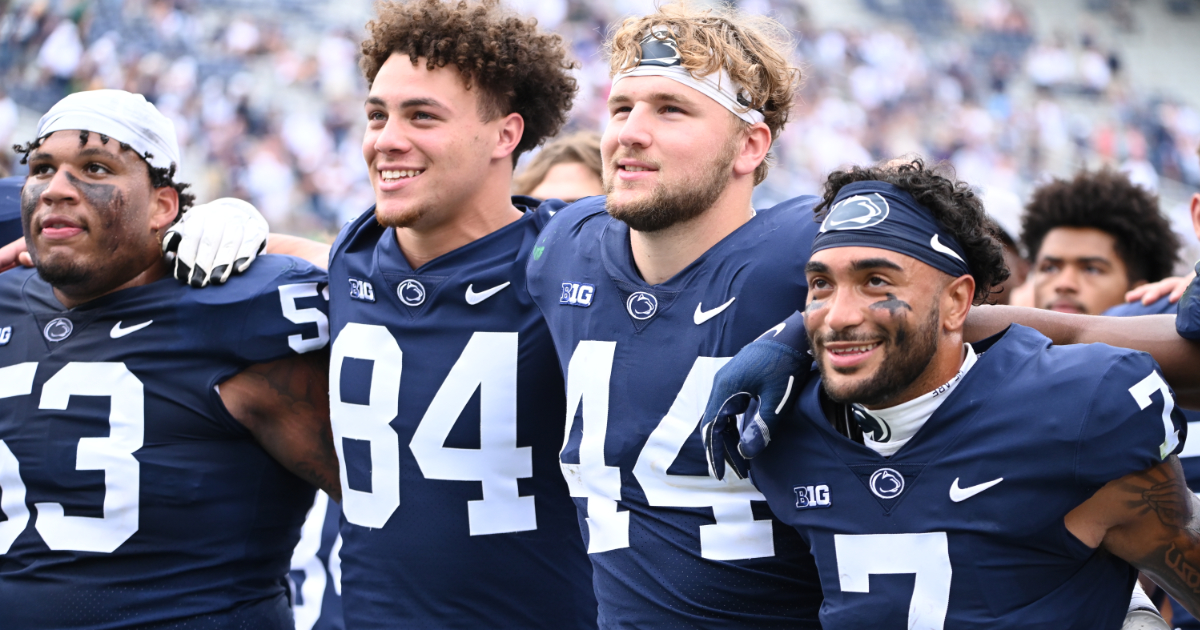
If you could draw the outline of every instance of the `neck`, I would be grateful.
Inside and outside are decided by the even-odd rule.
[[[719,198],[711,207],[695,218],[655,232],[641,232],[630,229],[630,239],[634,262],[643,279],[651,285],[657,285],[673,277],[723,239],[751,219],[754,214],[751,204],[753,186],[751,182],[731,181]]]
[[[109,294],[129,288],[150,284],[164,277],[168,271],[167,264],[158,256],[155,261],[133,277],[116,286],[103,289],[74,285],[54,286],[53,291],[56,298],[68,309],[73,309],[81,305]]]
[[[477,191],[457,208],[451,208],[442,221],[428,223],[419,221],[417,225],[396,229],[396,239],[401,250],[409,264],[414,270],[435,259],[483,237],[517,220],[522,216],[522,212],[512,205],[510,194],[512,170],[509,166],[505,177],[491,175]]]
[[[954,378],[962,366],[967,353],[961,331],[943,334],[938,348],[924,372],[912,383],[898,395],[877,405],[863,406],[868,409],[883,409],[903,404],[935,390]]]

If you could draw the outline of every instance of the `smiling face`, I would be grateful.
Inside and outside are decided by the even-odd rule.
[[[1109,308],[1124,303],[1124,294],[1135,286],[1129,282],[1127,267],[1116,249],[1116,240],[1111,234],[1095,228],[1061,227],[1048,231],[1037,254],[1034,270],[1034,286],[1036,305],[1040,308],[1070,313],[1100,314]]]
[[[733,175],[733,165],[740,152],[739,140],[742,134],[734,116],[719,104],[694,89],[664,77],[627,77],[614,85],[608,101],[610,119],[601,142],[607,210],[611,215],[638,231],[651,232],[664,229],[701,215],[713,205],[725,190]]]
[[[841,247],[822,250],[813,254],[806,268],[809,291],[804,321],[826,392],[837,402],[857,402],[869,407],[886,407],[910,400],[944,383],[934,357],[943,346],[943,306],[947,306],[951,319],[957,315],[954,303],[943,304],[947,296],[946,286],[955,281],[945,274],[913,258],[883,249],[860,247]]]
[[[52,132],[28,157],[30,174],[22,191],[22,217],[27,246],[41,276],[58,290],[87,300],[120,287],[148,269],[161,265],[161,231],[173,221],[177,212],[177,197],[173,188],[151,189],[147,162],[112,139],[105,143],[93,132],[82,145],[79,131]]]
[[[483,174],[490,171],[496,158],[497,138],[507,118],[517,115],[499,116],[491,121],[482,121],[478,91],[468,90],[457,67],[447,66],[428,71],[424,57],[414,65],[406,55],[393,54],[381,67],[373,82],[365,107],[367,125],[362,149],[376,197],[376,216],[381,224],[394,227],[430,228],[449,221],[463,208],[471,207],[481,193]],[[501,156],[507,161],[511,178],[511,158]]]

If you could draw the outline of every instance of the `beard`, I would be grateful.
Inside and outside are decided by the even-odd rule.
[[[376,221],[383,227],[396,228],[408,228],[417,224],[420,220],[426,216],[428,209],[424,206],[419,206],[410,208],[406,208],[398,212],[390,212],[386,214],[379,211],[378,206],[375,212]]]
[[[32,254],[38,275],[46,282],[55,287],[72,287],[87,284],[96,274],[84,265],[73,260],[56,261],[52,258],[48,260],[43,260]]]
[[[810,345],[818,350],[817,356],[823,356],[823,344],[829,342],[861,342],[868,343],[879,341],[885,353],[882,361],[874,374],[865,380],[854,384],[838,385],[831,376],[845,374],[835,368],[829,368],[822,359],[817,361],[827,395],[836,402],[845,404],[856,403],[871,407],[880,405],[896,397],[920,377],[932,359],[938,348],[938,332],[940,328],[940,310],[935,306],[923,325],[911,326],[903,321],[892,336],[881,330],[877,336],[832,333],[815,340],[810,333]]]
[[[606,209],[612,217],[625,223],[632,229],[641,232],[653,232],[663,230],[698,217],[714,205],[729,183],[732,176],[731,167],[736,157],[737,143],[729,142],[698,176],[674,184],[658,183],[648,198],[622,203],[615,203],[610,195],[606,198]],[[615,176],[604,183],[604,191],[607,196],[614,191]]]

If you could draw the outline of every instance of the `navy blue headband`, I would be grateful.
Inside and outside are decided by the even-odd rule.
[[[878,181],[863,181],[849,184],[840,189],[813,243],[812,253],[831,248],[859,246],[885,249],[912,257],[954,277],[971,274],[961,244],[937,222],[930,211],[919,203],[907,192],[889,183]]]

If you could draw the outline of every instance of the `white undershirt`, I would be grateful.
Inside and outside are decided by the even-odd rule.
[[[885,442],[877,442],[864,434],[864,444],[881,455],[889,457],[903,447],[927,421],[961,381],[964,376],[977,360],[977,356],[970,344],[964,344],[964,360],[959,372],[948,382],[932,391],[907,402],[888,408],[869,410],[856,403],[852,406],[859,412],[871,415],[886,423],[890,429],[890,439]]]

